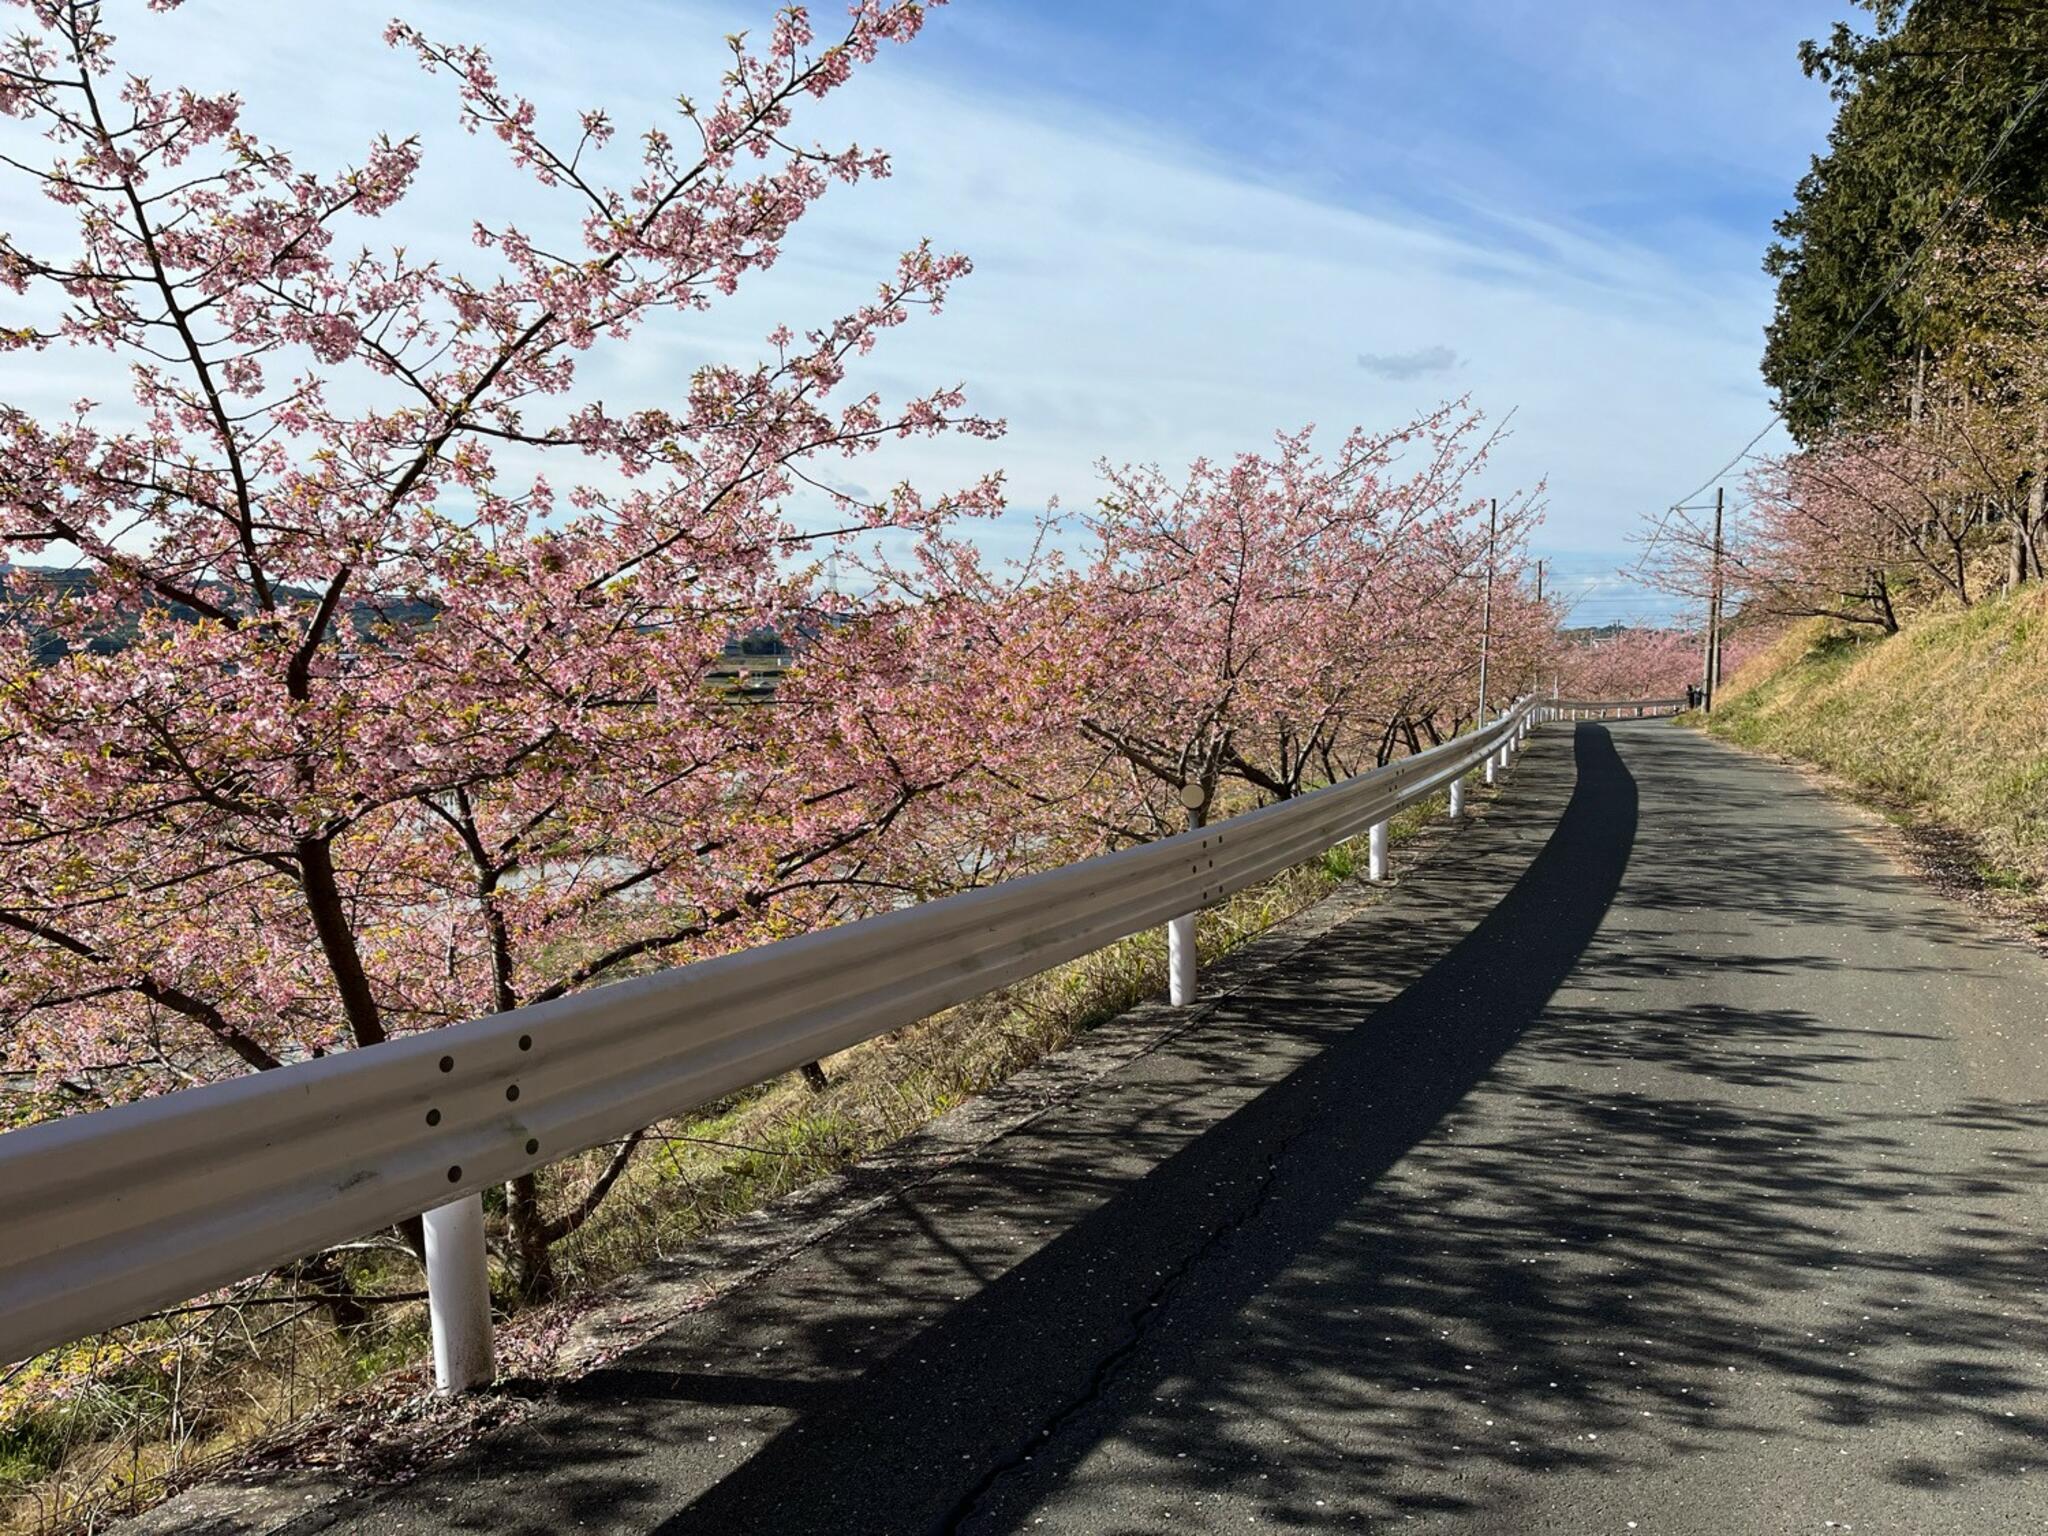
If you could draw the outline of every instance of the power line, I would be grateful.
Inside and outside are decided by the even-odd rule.
[[[1945,206],[1933,229],[1896,267],[1883,290],[1870,302],[1836,344],[1809,372],[1796,391],[1790,392],[1764,425],[1742,448],[1700,485],[1665,510],[1634,567],[1639,572],[1658,544],[1675,512],[1689,509],[1693,498],[1714,487],[1728,472],[1750,455],[1753,449],[1782,421],[1787,407],[1815,387],[1826,370],[1834,364],[1877,311],[1897,293],[1922,258],[1933,246],[1955,212],[1973,194],[2027,116],[2048,92],[2048,78],[2041,80],[2004,127],[1968,181]]]

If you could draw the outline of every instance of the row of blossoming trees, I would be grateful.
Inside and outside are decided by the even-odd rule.
[[[1762,459],[1746,476],[1741,517],[1732,523],[1719,563],[1721,586],[1754,619],[1818,617],[1889,635],[1916,608],[1942,604],[1963,606],[2042,577],[2048,551],[2048,231],[2026,218],[2000,221],[1964,204],[1909,285],[1922,339],[1874,401],[1838,413],[1794,451]],[[1659,521],[1652,545],[1667,586],[1698,598],[1712,590],[1716,560],[1708,522],[1696,511],[1680,511]]]
[[[611,120],[591,110],[558,142],[481,53],[393,25],[388,41],[452,84],[461,114],[556,198],[558,228],[478,221],[471,268],[359,243],[409,189],[418,146],[382,139],[338,173],[313,172],[243,126],[238,101],[126,76],[90,0],[32,0],[0,70],[0,109],[47,137],[45,158],[14,169],[70,221],[66,237],[0,239],[0,275],[31,317],[0,337],[22,359],[71,346],[109,361],[107,398],[53,417],[0,406],[0,536],[10,557],[0,649],[0,1054],[42,1113],[75,1111],[503,1010],[1179,829],[1186,785],[1224,806],[1294,794],[1438,739],[1471,722],[1486,524],[1475,486],[1490,440],[1465,405],[1318,446],[1304,433],[1181,473],[1106,467],[1101,497],[1020,567],[995,569],[975,553],[972,521],[1002,510],[1001,481],[867,499],[839,489],[843,463],[903,438],[999,432],[952,388],[892,401],[848,383],[860,357],[913,314],[937,312],[967,261],[916,247],[856,312],[769,338],[760,362],[697,368],[661,408],[614,410],[578,382],[586,358],[705,309],[765,267],[827,185],[885,174],[878,152],[803,146],[795,114],[922,22],[919,0],[861,0],[829,41],[791,9],[758,47],[738,39],[721,94],[644,136],[615,177]],[[525,1179],[508,1192],[504,1254],[523,1293],[549,1290],[549,1250],[589,1216],[635,1153],[630,1142],[591,1183]],[[1504,506],[1492,624],[1500,692],[1531,680],[1554,625],[1516,581],[1531,500]],[[799,658],[766,704],[711,687],[705,676],[731,636],[765,625],[799,638]],[[829,594],[818,573],[828,550],[863,567],[863,597]]]
[[[1562,697],[1593,701],[1616,701],[1679,698],[1700,681],[1705,669],[1701,635],[1676,628],[1616,625],[1610,628],[1569,631],[1562,635],[1548,674]]]

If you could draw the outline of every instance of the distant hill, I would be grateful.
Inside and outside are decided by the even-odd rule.
[[[1560,628],[1559,633],[1564,640],[1581,643],[1588,643],[1611,639],[1621,635],[1635,632],[1668,633],[1673,631],[1665,626],[1640,626],[1619,622],[1610,622],[1600,626],[1566,626]]]
[[[713,682],[747,693],[772,693],[780,674],[794,664],[799,648],[825,630],[849,622],[845,614],[818,611],[801,619],[787,637],[768,626],[757,627],[731,636],[708,674]],[[48,666],[70,653],[70,644],[38,620],[39,610],[70,595],[89,592],[95,573],[73,568],[0,565],[0,626],[28,629],[38,662]],[[437,604],[424,598],[355,602],[348,611],[358,634],[367,634],[379,626],[427,624],[440,612]],[[123,624],[96,636],[86,647],[89,654],[114,655],[132,643],[141,617],[138,611]],[[287,586],[276,589],[283,600],[294,605],[317,603],[319,594],[309,589]],[[177,619],[194,619],[193,609],[158,600],[155,605]],[[228,589],[220,582],[201,582],[197,589],[204,594],[227,594]]]
[[[70,596],[90,593],[96,573],[80,568],[0,566],[0,625],[23,628],[29,631],[38,661],[48,665],[70,653],[69,642],[49,630],[39,617],[41,610]],[[424,599],[398,599],[354,602],[347,611],[358,634],[367,634],[381,625],[429,623],[438,612],[438,605]],[[85,647],[90,654],[115,654],[133,642],[141,616],[140,609],[118,626],[95,636]],[[284,585],[276,589],[281,600],[294,605],[317,603],[319,594],[308,589]],[[176,620],[191,620],[197,615],[185,605],[152,599],[153,605]],[[222,583],[202,580],[196,587],[201,594],[227,596],[230,590]]]

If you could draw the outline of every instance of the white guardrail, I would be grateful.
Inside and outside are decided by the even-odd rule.
[[[1156,842],[941,900],[394,1041],[0,1134],[0,1364],[26,1358],[423,1213],[438,1383],[451,1392],[489,1381],[494,1374],[481,1190],[694,1108],[1156,925],[1168,925],[1173,1001],[1193,1000],[1193,913],[1367,830],[1370,876],[1385,877],[1387,818],[1448,785],[1453,817],[1464,814],[1464,777],[1478,769],[1489,783],[1536,721],[1561,714],[1560,701],[1521,700],[1490,726],[1340,784]]]
[[[1553,699],[1546,704],[1555,717],[1571,720],[1591,720],[1659,717],[1677,714],[1691,706],[1686,698],[1681,697],[1668,699],[1604,701]]]

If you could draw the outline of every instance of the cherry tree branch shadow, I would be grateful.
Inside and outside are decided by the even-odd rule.
[[[2035,1284],[2039,1240],[1999,1224],[1996,1205],[2048,1176],[2044,1106],[1972,1099],[1942,1116],[1968,1156],[1917,1163],[1918,1113],[1828,1092],[1920,1033],[1846,1029],[1793,1008],[1647,1007],[1643,989],[1694,960],[1687,920],[1861,921],[1850,863],[1773,829],[1759,802],[1745,847],[1660,826],[1654,859],[1639,857],[1639,789],[1606,728],[1587,725],[1528,754],[1527,789],[1570,796],[1552,830],[1502,817],[1453,842],[1430,879],[1247,984],[1199,1028],[789,1265],[561,1394],[539,1420],[395,1498],[439,1529],[772,1532],[998,1531],[1030,1528],[1084,1471],[1089,1531],[1158,1530],[1156,1495],[1253,1497],[1269,1524],[1316,1529],[1332,1514],[1315,1501],[1341,1488],[1347,1513],[1376,1519],[1464,1511],[1513,1528],[1513,1478],[1582,1473],[1755,1441],[1763,1428],[1724,1389],[1730,1367],[1765,1373],[1800,1405],[1806,1432],[1960,1415],[1983,1430],[1967,1457],[1889,1466],[1901,1488],[2009,1474],[2048,1433],[2012,1361],[2011,1299]],[[1624,1062],[1667,1070],[1698,1091],[1666,1098],[1586,1087],[1586,1073]],[[1859,1312],[1823,1334],[1799,1300],[1815,1276],[1846,1271]],[[1863,1249],[1841,1234],[1871,1212],[1916,1222],[1911,1249]],[[1776,975],[1806,968],[1781,946],[1733,961]],[[1610,921],[1626,875],[1627,931]],[[1645,733],[1630,754],[1671,751]],[[1874,948],[1872,970],[1904,963]]]

